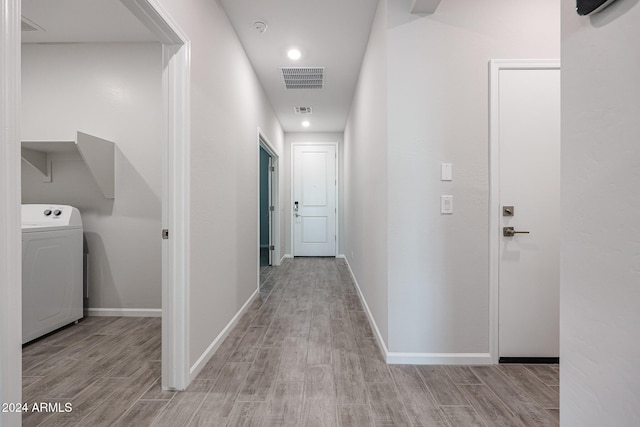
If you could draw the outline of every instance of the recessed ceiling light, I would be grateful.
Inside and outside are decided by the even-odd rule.
[[[310,126],[310,122],[308,121],[303,121],[302,124],[303,127],[308,127]]]
[[[297,60],[301,58],[301,52],[299,49],[293,48],[287,52],[287,56],[292,60]]]

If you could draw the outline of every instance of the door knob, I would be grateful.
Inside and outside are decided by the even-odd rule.
[[[512,237],[516,235],[514,234],[528,234],[531,232],[527,231],[517,231],[513,228],[515,227],[503,227],[503,236],[508,237]]]

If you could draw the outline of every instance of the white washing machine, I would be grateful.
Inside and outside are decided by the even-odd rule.
[[[22,209],[22,324],[23,329],[22,340],[23,344],[78,320],[83,317],[83,229],[81,217],[77,208],[65,205],[23,204]]]

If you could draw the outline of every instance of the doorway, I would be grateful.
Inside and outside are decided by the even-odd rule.
[[[272,204],[272,174],[274,170],[272,163],[272,156],[261,146],[259,147],[260,165],[259,169],[260,181],[259,199],[260,223],[259,229],[260,235],[260,267],[272,266],[272,253],[274,248],[272,244],[272,212],[275,209]]]
[[[162,89],[163,93],[162,116],[162,227],[171,231],[171,240],[162,240],[162,323],[162,379],[164,388],[184,389],[189,382],[187,313],[188,277],[188,206],[189,104],[188,100],[189,76],[189,40],[173,21],[156,3],[145,0],[122,0],[129,10],[156,36],[162,45]],[[2,240],[0,251],[8,256],[2,257],[3,283],[8,287],[3,291],[2,316],[0,335],[0,357],[6,362],[0,372],[0,394],[8,401],[20,401],[20,370],[14,368],[21,365],[19,348],[20,328],[8,326],[21,324],[20,311],[14,302],[20,300],[20,255],[20,207],[20,131],[19,127],[20,73],[20,2],[8,2],[11,6],[0,15],[0,20],[5,31],[0,39],[4,53],[2,86],[11,90],[7,97],[6,108],[0,116],[3,132],[3,142],[7,147],[0,156],[0,161],[7,172],[4,176],[2,193],[7,214],[2,221],[3,230],[11,230],[11,235]],[[1,414],[1,422],[14,418]]]
[[[497,316],[492,353],[501,362],[557,362],[559,354],[559,287],[560,225],[560,67],[558,61],[519,61],[491,61],[491,213],[490,237],[491,279],[494,316]]]
[[[259,127],[258,130],[258,200],[258,258],[257,263],[259,271],[258,278],[258,290],[260,287],[260,270],[266,267],[280,265],[279,191],[279,157],[270,142]]]
[[[292,143],[292,242],[293,256],[337,256],[337,198],[338,192],[337,155],[337,143],[314,144]]]
[[[184,390],[190,382],[188,308],[189,282],[189,248],[190,218],[189,201],[190,113],[189,91],[190,83],[190,40],[169,14],[152,0],[120,0],[142,24],[154,34],[162,45],[163,56],[162,71],[163,110],[162,201],[162,367],[162,389]]]

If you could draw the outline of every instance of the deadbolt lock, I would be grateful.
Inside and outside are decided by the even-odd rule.
[[[503,206],[503,216],[514,216],[514,206]]]

